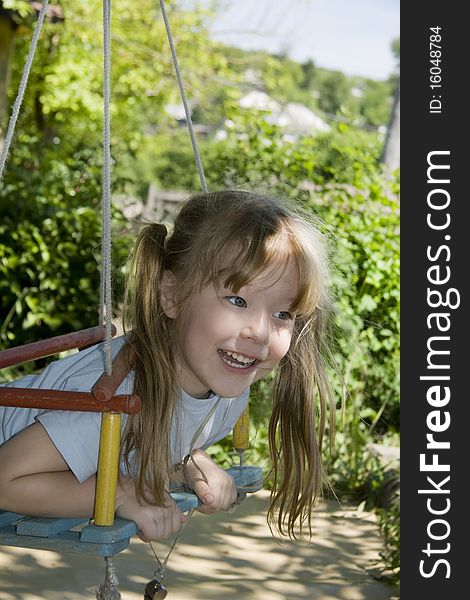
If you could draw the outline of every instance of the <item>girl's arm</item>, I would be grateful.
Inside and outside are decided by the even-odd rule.
[[[95,481],[93,477],[80,484],[40,423],[35,423],[20,432],[0,447],[0,508],[23,514],[31,514],[35,516],[52,516],[89,517],[93,514]]]
[[[19,433],[0,447],[0,509],[36,516],[65,517],[80,517],[89,518],[93,515],[95,490],[95,475],[80,484],[40,423],[35,423]],[[140,504],[135,498],[134,487],[131,481],[121,478],[119,482],[116,497],[117,515],[135,521],[142,533],[141,537],[148,540],[163,539],[178,531],[185,518],[173,502],[167,508]]]
[[[233,478],[217,465],[212,460],[206,452],[200,448],[191,453],[195,460],[190,459],[185,466],[184,471],[185,479],[188,485],[192,488],[203,504],[198,508],[199,512],[207,514],[219,511],[226,511],[237,500],[237,492]],[[207,484],[204,480],[201,471],[202,471],[207,480]]]

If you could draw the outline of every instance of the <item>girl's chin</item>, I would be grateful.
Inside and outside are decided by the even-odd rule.
[[[241,381],[230,384],[225,383],[220,385],[214,384],[212,390],[215,395],[226,398],[235,398],[243,394],[250,386],[254,382],[250,378],[249,380]]]

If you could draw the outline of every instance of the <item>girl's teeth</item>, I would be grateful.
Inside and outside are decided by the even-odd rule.
[[[234,352],[226,351],[221,352],[223,358],[224,358],[225,362],[231,366],[238,368],[245,368],[250,366],[254,363],[256,359],[251,359],[243,355]],[[229,356],[235,360],[233,361],[229,360]]]
[[[255,359],[251,359],[243,355],[228,351],[225,353],[234,358],[238,361],[246,364],[251,363],[253,363]]]

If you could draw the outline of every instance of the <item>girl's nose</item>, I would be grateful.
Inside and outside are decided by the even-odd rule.
[[[245,324],[242,332],[242,336],[255,342],[260,345],[267,345],[269,340],[270,326],[269,319],[263,311],[257,311],[250,315]]]

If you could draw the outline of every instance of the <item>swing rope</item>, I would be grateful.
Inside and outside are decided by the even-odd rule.
[[[103,585],[102,583],[96,593],[96,600],[120,600],[121,596],[118,590],[119,582],[117,577],[116,570],[112,557],[105,557],[105,579]]]
[[[106,374],[110,376],[112,372],[112,357],[111,353],[112,325],[111,238],[111,167],[112,163],[111,150],[110,103],[111,40],[111,0],[103,0],[103,137],[102,197],[101,206],[102,210],[101,229],[101,263],[100,286],[100,323],[105,329],[105,336],[103,349]],[[96,593],[96,600],[120,600],[121,596],[118,590],[119,582],[112,556],[105,556],[105,580]]]
[[[11,143],[13,138],[16,125],[28,80],[36,49],[38,39],[41,31],[49,0],[42,0],[42,5],[38,17],[32,38],[28,55],[23,72],[17,96],[14,103],[5,138],[0,159],[0,181],[2,180],[5,166],[8,156]]]
[[[107,375],[111,375],[112,371],[111,343],[112,335],[112,296],[111,273],[111,169],[112,161],[110,147],[110,80],[111,58],[111,38],[110,34],[111,0],[103,0],[103,59],[104,63],[103,86],[104,110],[103,133],[103,158],[102,181],[102,211],[101,234],[101,267],[100,290],[100,325],[104,325],[105,330],[104,351],[105,368]]]
[[[189,107],[178,61],[174,41],[166,11],[165,3],[164,0],[160,0],[160,6],[166,30],[174,67],[181,96],[185,112],[187,124],[192,145],[195,159],[203,192],[207,193],[208,189],[206,183],[204,171],[200,157]]]

